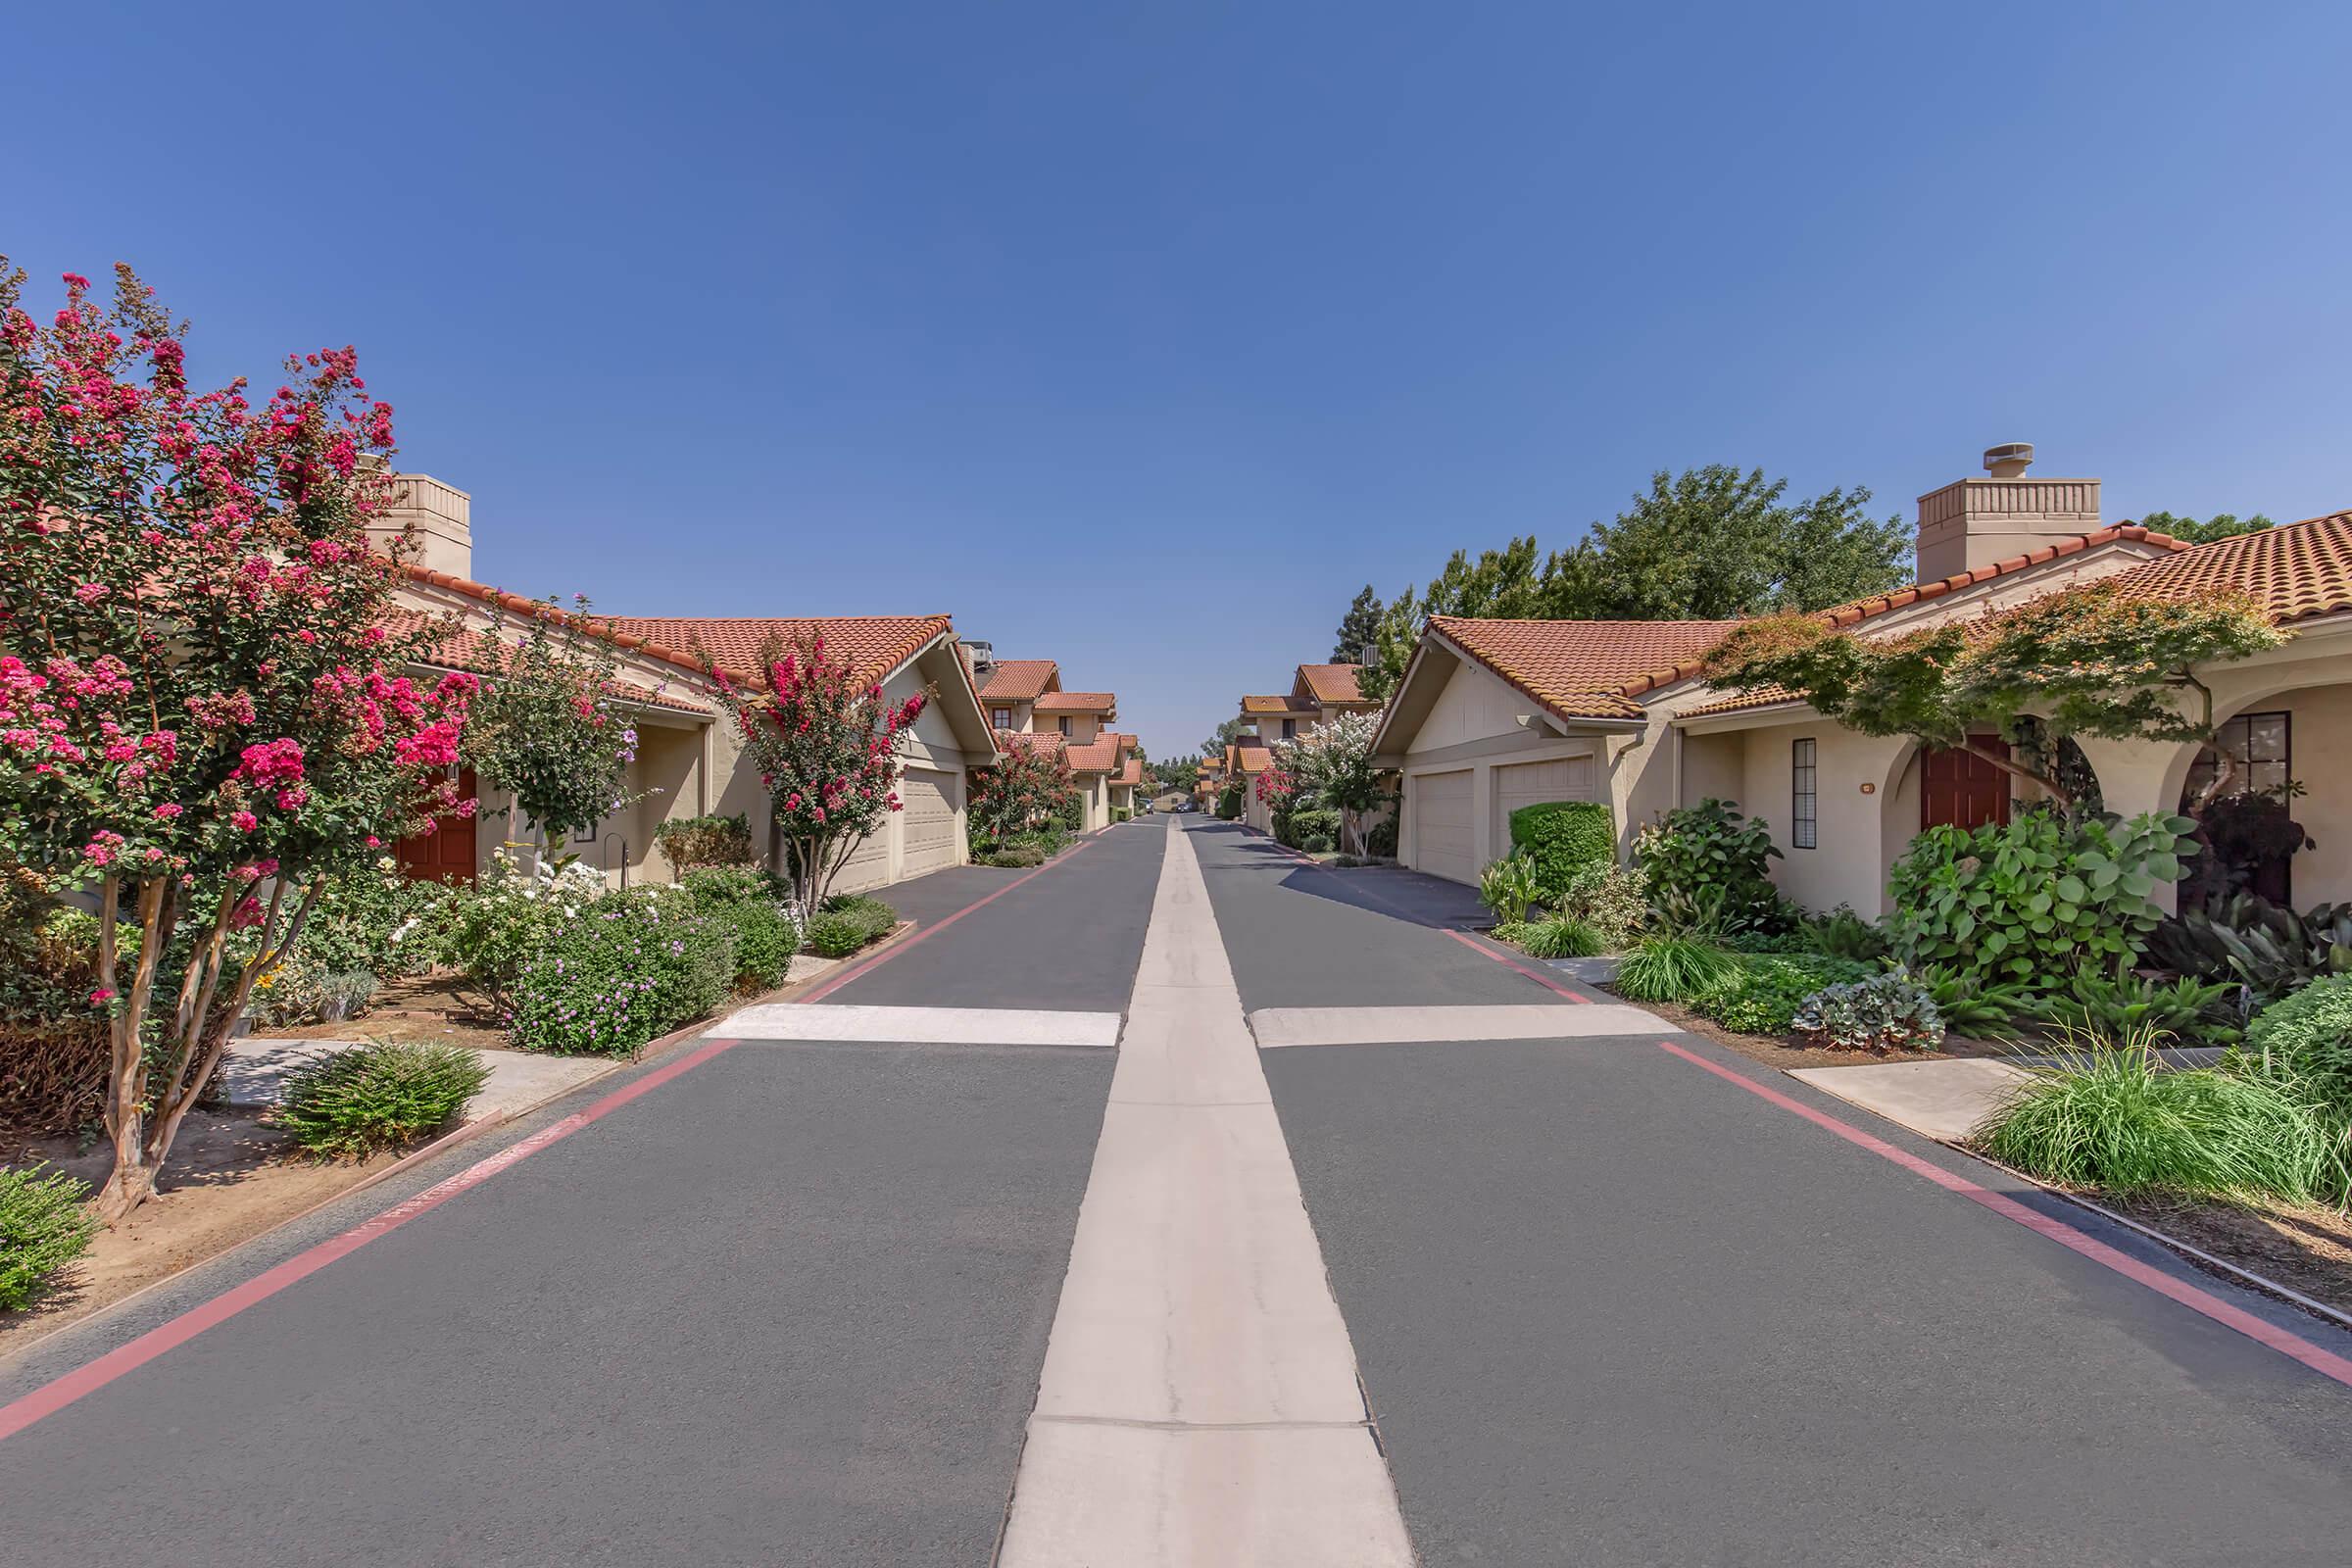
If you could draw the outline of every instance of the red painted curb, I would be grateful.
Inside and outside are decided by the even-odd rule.
[[[1470,934],[1446,927],[1446,933],[1465,945],[1575,1003],[1590,1004],[1589,998],[1516,961],[1496,945],[1482,941]]]
[[[1,1442],[233,1316],[599,1119],[627,1102],[732,1048],[737,1042],[721,1040],[683,1056],[396,1204],[333,1238],[321,1242],[0,1408]]]
[[[1944,1168],[1670,1042],[1659,1041],[1660,1048],[1985,1208],[2251,1339],[2346,1387],[2352,1387],[2352,1360],[2309,1342],[2201,1289],[2125,1253],[2062,1220],[2040,1212]]]
[[[812,1003],[853,980],[860,977],[931,936],[950,927],[966,915],[1024,885],[1081,854],[1095,842],[1095,835],[1090,835],[1064,854],[1011,881],[929,926],[922,927],[885,951],[858,961],[794,1000],[798,1004]]]

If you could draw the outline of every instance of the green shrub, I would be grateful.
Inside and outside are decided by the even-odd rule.
[[[1824,955],[1867,962],[1879,960],[1887,955],[1890,946],[1885,932],[1877,923],[1863,919],[1848,906],[1841,905],[1835,909],[1805,922],[1801,932],[1810,950]]]
[[[763,869],[744,866],[710,866],[691,870],[681,880],[699,910],[729,922],[735,927],[736,991],[765,991],[783,983],[792,956],[802,946],[803,935],[785,880]]]
[[[2205,982],[2184,976],[2161,983],[2128,971],[2118,976],[2083,970],[2070,976],[2065,990],[2042,997],[2034,1006],[2036,1017],[2061,1029],[2117,1043],[2145,1028],[2185,1040],[2223,1041],[2235,1038],[2226,999],[2237,988],[2227,982]]]
[[[1022,842],[996,848],[975,857],[976,863],[1000,867],[1033,867],[1043,864],[1049,856],[1043,846],[1034,842]]]
[[[2032,992],[2021,983],[1992,981],[1973,972],[1931,964],[1905,972],[1929,993],[1948,1032],[1993,1040],[2015,1038],[2017,1019],[2034,1013],[2036,1002]]]
[[[1479,887],[1479,900],[1495,917],[1498,924],[1515,924],[1523,922],[1535,898],[1533,863],[1524,857],[1515,855],[1490,863],[1482,872]]]
[[[1853,982],[1829,985],[1802,1001],[1793,1017],[1791,1031],[1804,1044],[1827,1049],[1884,1054],[1895,1050],[1933,1051],[1940,1048],[1946,1028],[1928,991],[1899,970]]]
[[[84,1205],[84,1187],[62,1172],[40,1173],[37,1169],[0,1169],[0,1312],[24,1307],[56,1281],[56,1276],[85,1251],[98,1230],[97,1220]]]
[[[757,858],[747,813],[712,815],[669,819],[655,828],[656,845],[680,879],[696,867],[749,865]]]
[[[2036,809],[1972,830],[1940,825],[1920,834],[1891,869],[1888,885],[1895,910],[1887,925],[1894,952],[1913,967],[1931,963],[2040,989],[2061,985],[2078,969],[2106,971],[2134,964],[2163,914],[2150,896],[2158,885],[2180,878],[2193,824],[2187,818],[2151,814],[2128,820],[2090,816],[2075,819]]]
[[[1545,959],[1592,956],[1605,952],[1607,945],[1599,932],[1588,922],[1569,916],[1554,917],[1522,925],[1515,940],[1530,956]]]
[[[1590,867],[1613,865],[1617,857],[1614,820],[1608,804],[1597,802],[1554,802],[1521,808],[1510,813],[1509,827],[1514,853],[1529,858],[1535,868],[1538,902],[1546,907],[1559,909],[1576,875]]]
[[[1290,823],[1293,836],[1299,841],[1299,847],[1303,848],[1305,839],[1319,837],[1336,842],[1341,830],[1341,813],[1335,808],[1320,806],[1296,808],[1290,814]]]
[[[823,911],[810,924],[808,943],[818,954],[830,957],[844,957],[892,930],[898,918],[891,906],[870,897],[838,896],[828,901]]]
[[[1215,814],[1222,820],[1237,820],[1243,815],[1244,806],[1243,788],[1238,777],[1229,780],[1222,786],[1216,800]]]
[[[1367,854],[1375,858],[1395,858],[1398,851],[1398,827],[1396,819],[1392,815],[1375,824],[1366,834],[1365,845]]]
[[[1669,811],[1660,822],[1644,829],[1636,841],[1636,858],[1647,875],[1653,906],[1661,923],[1670,929],[1724,938],[1751,931],[1775,932],[1792,924],[1791,911],[1769,875],[1769,860],[1782,856],[1762,819],[1748,821],[1730,804],[1710,798],[1693,807]]]
[[[283,1101],[272,1116],[308,1151],[329,1157],[357,1158],[425,1137],[457,1118],[488,1080],[489,1070],[478,1052],[442,1043],[373,1042],[339,1050],[298,1067],[287,1077]]]
[[[317,974],[367,972],[384,979],[423,973],[442,960],[449,908],[458,892],[440,884],[411,881],[400,876],[392,857],[383,857],[372,869],[329,881],[321,887],[297,941],[293,955]]]
[[[2305,1201],[2324,1193],[2334,1145],[2310,1108],[2278,1085],[2260,1077],[2228,1071],[2163,1069],[2152,1056],[2153,1032],[2143,1031],[2123,1049],[2078,1038],[2065,1065],[2039,1071],[2007,1102],[1978,1138],[1987,1153],[2040,1179],[2126,1195],[2151,1191],[2227,1198],[2266,1195]]]
[[[1613,988],[1631,1000],[1654,1002],[1685,1002],[1701,998],[1735,981],[1740,967],[1738,957],[1715,944],[1688,937],[1653,937],[1641,942],[1620,965]]]
[[[2212,909],[2184,908],[2179,916],[2162,921],[2146,944],[2150,958],[2177,972],[2208,980],[2229,980],[2244,984],[2257,1004],[2273,1002],[2322,976],[2352,972],[2352,904],[2321,905],[2302,914],[2244,892]]]
[[[2316,979],[2303,989],[2258,1012],[2246,1032],[2244,1054],[2270,1072],[2289,1074],[2308,1087],[2312,1098],[2339,1120],[2352,1120],[2352,975]]]
[[[1579,868],[1568,880],[1557,901],[1545,904],[1554,915],[1583,921],[1600,935],[1605,951],[1621,950],[1634,940],[1650,916],[1646,876],[1639,870],[1612,863],[1592,863]]]
[[[735,924],[698,908],[691,894],[679,888],[653,886],[607,894],[554,924],[541,947],[524,964],[515,983],[511,1026],[515,1043],[522,1048],[568,1054],[630,1054],[648,1042],[715,1008],[731,992],[737,972]]]
[[[1802,1002],[1826,986],[1867,979],[1871,970],[1859,962],[1818,955],[1753,955],[1740,958],[1735,976],[1726,986],[1692,1000],[1692,1009],[1738,1032],[1765,1035],[1788,1034]]]
[[[1124,808],[1111,808],[1108,813],[1109,822],[1116,823],[1126,822],[1131,819],[1131,809]]]

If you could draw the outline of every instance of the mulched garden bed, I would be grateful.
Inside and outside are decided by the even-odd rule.
[[[2017,1054],[2015,1047],[1959,1036],[1947,1036],[1943,1050],[1935,1052],[1894,1051],[1883,1054],[1803,1046],[1788,1038],[1748,1035],[1732,1031],[1677,1004],[1637,1001],[1617,994],[1613,989],[1587,983],[1584,989],[1606,994],[1613,1001],[1652,1012],[1680,1029],[1706,1039],[1756,1061],[1778,1068],[1848,1066],[1886,1061],[1929,1061],[1958,1057],[2005,1056]]]

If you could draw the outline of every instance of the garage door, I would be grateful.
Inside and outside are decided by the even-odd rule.
[[[955,776],[936,770],[909,768],[905,773],[900,784],[904,835],[903,875],[909,878],[956,864]]]
[[[839,894],[866,891],[883,885],[889,880],[889,843],[893,825],[886,817],[866,839],[862,841],[843,866],[833,885],[834,891]]]
[[[1527,806],[1563,801],[1589,801],[1594,799],[1592,758],[1585,756],[1498,767],[1494,770],[1495,797],[1493,857],[1499,858],[1510,853],[1510,812]]]
[[[1472,835],[1472,770],[1410,777],[1407,788],[1415,822],[1415,866],[1425,872],[1463,882],[1475,883],[1482,864],[1475,851]]]

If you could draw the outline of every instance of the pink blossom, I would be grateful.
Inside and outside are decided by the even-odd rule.
[[[98,600],[107,596],[110,590],[103,585],[92,582],[84,582],[77,585],[73,591],[73,596],[84,604],[93,604]]]
[[[259,824],[259,818],[251,811],[239,810],[232,814],[230,820],[239,831],[249,833],[255,831]]]
[[[184,808],[177,803],[166,803],[155,808],[155,815],[165,820],[175,819],[183,813]]]
[[[94,1006],[102,1005],[116,998],[116,992],[111,989],[101,987],[93,989],[89,994],[89,1004]]]

